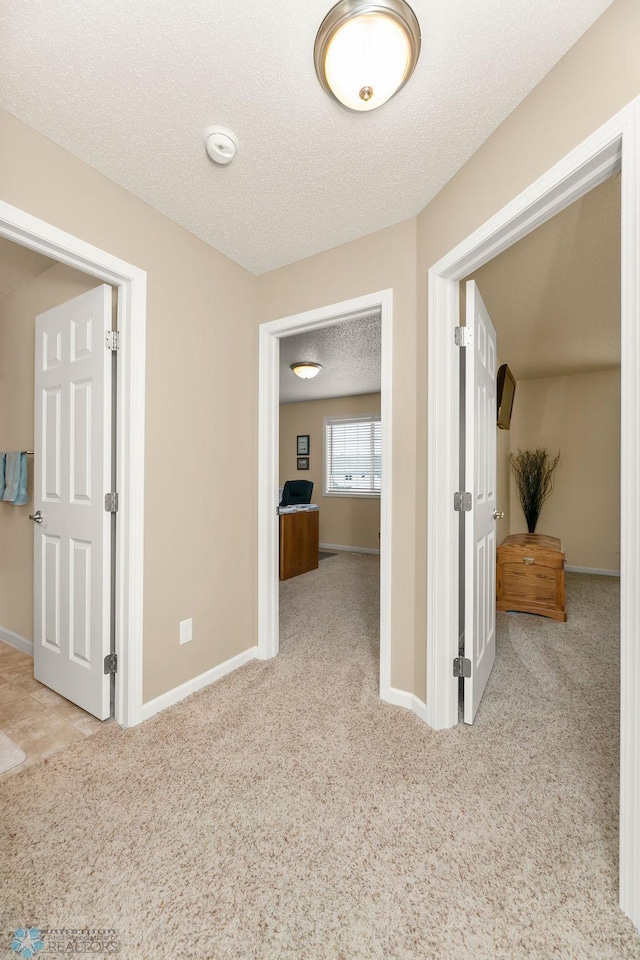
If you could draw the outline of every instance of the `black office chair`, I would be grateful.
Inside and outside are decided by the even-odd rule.
[[[313,489],[313,482],[305,480],[289,480],[284,483],[282,499],[280,503],[281,507],[299,504],[307,504],[311,503],[311,497]]]

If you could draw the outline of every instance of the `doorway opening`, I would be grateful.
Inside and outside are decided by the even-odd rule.
[[[462,324],[466,281],[475,280],[496,329],[498,350],[497,366],[507,363],[516,380],[517,401],[513,403],[510,428],[497,430],[497,507],[502,516],[496,522],[498,544],[510,533],[525,533],[525,519],[510,483],[508,455],[520,448],[547,446],[550,451],[566,447],[572,436],[563,436],[563,422],[577,413],[580,405],[565,391],[548,389],[561,378],[615,371],[620,376],[620,202],[621,176],[618,172],[464,279],[460,287]],[[588,482],[590,503],[595,514],[598,490],[603,489],[598,476],[583,476],[589,465],[579,455],[563,461],[554,483],[554,493],[545,504],[542,525],[562,527],[569,568],[584,567],[584,572],[619,572],[619,508],[619,449],[609,443],[604,461],[608,463],[615,452],[618,463],[612,481],[599,505],[593,532],[579,529],[574,513],[568,523],[556,494],[565,495],[558,485],[576,486]],[[574,420],[580,428],[589,426],[588,413]],[[617,433],[619,411],[609,424]],[[602,475],[606,463],[591,466]],[[534,429],[544,415],[544,431]],[[607,538],[603,557],[600,541]],[[605,441],[603,426],[598,435]]]
[[[84,736],[91,735],[114,711],[115,675],[105,674],[104,661],[113,641],[113,576],[111,561],[115,544],[115,518],[104,510],[103,489],[115,489],[112,427],[116,354],[105,347],[105,331],[113,330],[117,309],[115,290],[94,278],[2,238],[0,242],[3,282],[0,291],[0,334],[2,365],[0,396],[3,415],[0,433],[0,524],[4,549],[0,568],[0,673],[3,677],[1,729],[26,755],[16,772]]]
[[[618,171],[622,169],[621,370],[621,501],[625,506],[625,521],[621,530],[621,749],[620,778],[620,906],[638,926],[640,922],[640,803],[637,786],[640,772],[640,657],[635,641],[640,625],[640,612],[634,597],[640,572],[640,513],[635,505],[636,465],[640,458],[640,440],[634,426],[640,403],[640,248],[639,209],[640,187],[640,101],[633,102],[429,270],[428,555],[427,596],[429,607],[427,645],[428,719],[436,729],[457,724],[457,684],[450,665],[457,654],[458,573],[457,518],[451,507],[451,494],[456,488],[458,476],[457,425],[459,420],[458,359],[453,336],[459,313],[459,281]]]
[[[75,269],[117,289],[117,325],[119,340],[116,385],[118,400],[115,435],[118,503],[114,578],[115,592],[114,640],[117,669],[115,679],[114,718],[122,726],[132,726],[142,720],[143,566],[145,343],[146,317],[146,272],[11,205],[0,201],[0,238],[4,238]]]
[[[392,308],[392,290],[380,292],[263,324],[260,329],[259,490],[259,566],[258,587],[259,609],[259,657],[265,659],[276,656],[279,650],[279,520],[278,511],[280,479],[279,469],[280,431],[279,391],[280,373],[280,341],[286,337],[331,327],[378,313],[381,325],[380,374],[380,407],[382,455],[380,503],[380,697],[389,701],[391,686],[390,679],[391,485]]]
[[[378,692],[379,660],[379,580],[381,472],[380,349],[381,325],[379,309],[336,325],[288,336],[280,341],[279,493],[280,563],[280,643],[282,652],[298,659],[302,674],[308,674],[312,664],[336,665],[337,675],[325,674],[325,685],[330,688],[359,661],[363,685]],[[320,371],[312,378],[299,378],[293,369],[301,362],[318,364],[308,369]]]
[[[589,597],[588,585],[605,598],[579,630],[581,647],[592,624],[594,642],[606,610],[607,626],[595,648],[607,649],[606,668],[619,662],[618,603],[620,564],[620,178],[618,172],[466,278],[460,285],[461,303],[468,300],[468,284],[475,283],[497,335],[497,368],[506,362],[517,384],[509,423],[502,412],[503,429],[496,429],[495,535],[498,610],[541,614],[569,625],[545,631],[542,620],[497,614],[497,661],[510,636],[516,638],[527,623],[540,639],[540,651],[550,642],[549,664],[553,659],[553,636],[570,652]],[[527,462],[543,449],[550,459],[561,458],[552,478],[551,489],[536,522],[527,523],[512,475],[511,462]],[[538,547],[552,553],[532,557]],[[466,415],[461,401],[461,430]],[[563,571],[554,572],[563,557]],[[528,467],[520,479],[527,483]],[[461,350],[461,366],[468,350]]]

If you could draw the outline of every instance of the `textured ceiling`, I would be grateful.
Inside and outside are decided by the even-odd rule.
[[[280,340],[280,403],[286,403],[381,392],[381,323],[379,313],[285,338]],[[290,369],[290,364],[302,360],[311,361],[323,364],[323,369],[314,379],[305,381],[296,376]]]
[[[4,238],[0,238],[0,298],[4,297],[46,270],[55,265],[54,261],[32,250],[14,243]]]
[[[620,176],[616,174],[473,274],[496,329],[500,361],[509,364],[517,380],[594,371],[616,367],[620,362]]]
[[[315,76],[312,53],[315,34],[333,0],[307,0],[301,3],[247,0],[238,3],[206,0],[102,0],[3,0],[0,12],[0,105],[257,275],[415,216],[605,9],[612,0],[412,0],[422,28],[422,51],[414,77],[395,98],[375,112],[358,114],[343,109],[323,92]],[[241,144],[236,160],[226,168],[214,165],[205,154],[201,132],[213,122],[233,128]]]

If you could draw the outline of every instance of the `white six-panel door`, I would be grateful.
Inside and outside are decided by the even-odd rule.
[[[111,288],[104,284],[36,318],[35,387],[34,515],[40,510],[43,522],[34,524],[34,674],[37,679],[98,718],[106,719],[110,712],[110,679],[104,672],[104,660],[110,649],[110,557],[111,519],[104,506],[104,496],[111,488],[111,352],[105,348],[105,332],[111,328]]]
[[[495,660],[496,640],[495,630],[496,618],[496,527],[494,515],[496,507],[496,390],[497,339],[495,331],[475,282],[466,283],[466,326],[471,329],[471,343],[467,346],[465,394],[465,490],[472,492],[472,511],[465,516],[465,615],[464,656],[471,661],[471,676],[464,679],[464,722],[473,722]]]

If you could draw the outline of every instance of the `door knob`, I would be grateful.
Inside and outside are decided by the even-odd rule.
[[[500,520],[504,519],[505,514],[502,512],[494,511],[493,516],[494,520]]]
[[[29,519],[39,524],[43,522],[44,518],[40,510],[37,510],[35,514],[29,515]]]

